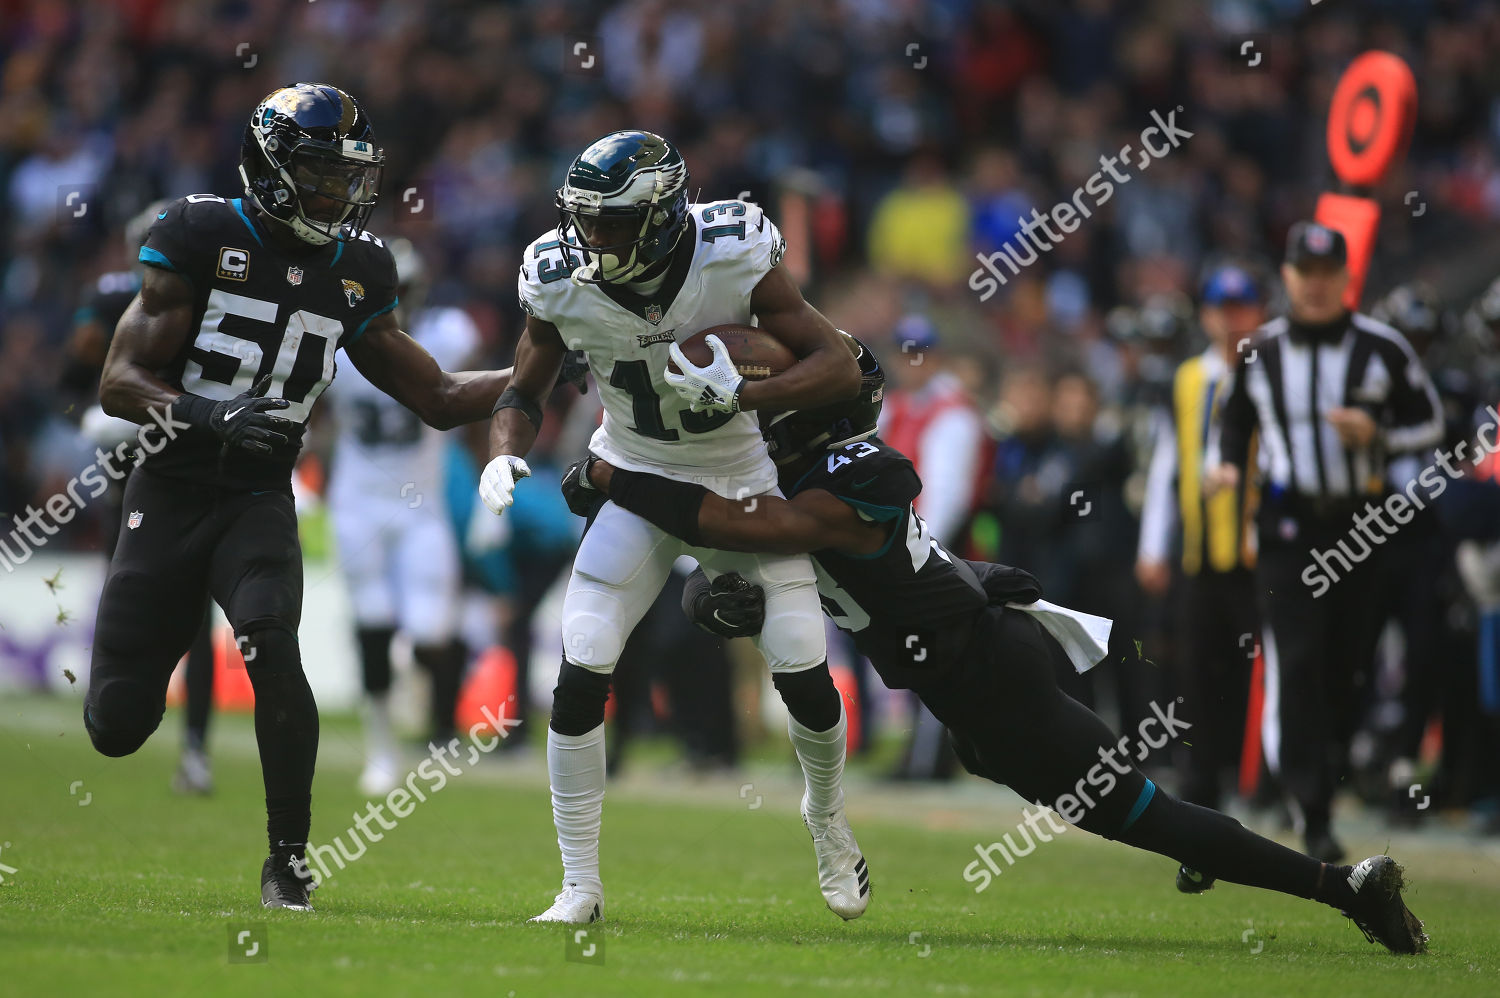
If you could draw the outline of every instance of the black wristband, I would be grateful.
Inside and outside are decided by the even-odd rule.
[[[512,387],[508,386],[499,396],[495,405],[492,410],[491,416],[506,408],[514,408],[519,409],[535,429],[539,429],[543,421],[543,410],[537,403],[515,391]]]
[[[185,392],[168,405],[173,417],[197,429],[212,430],[212,418],[213,412],[218,403],[208,398]]]
[[[616,469],[612,472],[608,497],[622,508],[639,516],[692,546],[702,546],[698,518],[704,498],[710,493],[704,486],[669,479],[650,474]]]

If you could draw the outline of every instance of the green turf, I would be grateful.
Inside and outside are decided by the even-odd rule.
[[[1388,957],[1334,912],[1319,905],[1227,885],[1195,899],[1175,894],[1170,862],[1073,831],[1036,849],[977,896],[960,875],[976,844],[1016,827],[1014,800],[970,786],[962,806],[947,806],[942,796],[889,791],[859,780],[853,815],[877,888],[867,916],[846,925],[825,909],[815,887],[811,847],[795,813],[795,789],[780,766],[755,774],[761,807],[731,779],[687,788],[640,771],[607,799],[603,856],[609,894],[602,964],[568,962],[563,930],[524,924],[551,899],[560,872],[537,756],[522,764],[485,760],[424,804],[315,896],[316,914],[266,913],[257,905],[263,817],[247,718],[216,721],[218,794],[207,800],[179,800],[167,788],[180,718],[171,715],[149,747],[127,760],[107,760],[92,753],[76,718],[77,700],[14,698],[0,704],[0,862],[16,869],[0,886],[0,991],[7,995],[629,995],[907,994],[1423,996],[1500,994],[1500,862],[1461,843],[1402,856],[1416,885],[1409,899],[1433,935],[1432,954],[1417,958]],[[316,792],[315,841],[343,830],[356,806],[352,721],[328,719]],[[266,963],[229,963],[230,934],[263,926]],[[975,813],[994,826],[975,830]]]

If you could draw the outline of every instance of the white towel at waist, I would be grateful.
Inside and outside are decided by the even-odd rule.
[[[1113,623],[1111,619],[1074,610],[1039,599],[1033,603],[1026,604],[1011,602],[1005,606],[1031,614],[1062,646],[1077,672],[1081,674],[1092,668],[1106,657]]]

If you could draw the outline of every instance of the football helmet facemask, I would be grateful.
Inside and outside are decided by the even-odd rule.
[[[341,237],[341,229],[352,239],[363,230],[375,205],[384,162],[383,152],[375,144],[373,130],[360,104],[351,96],[331,85],[302,83],[274,91],[259,103],[247,124],[242,143],[240,170],[246,193],[265,215],[287,227],[303,242],[319,247]]]
[[[861,341],[841,330],[846,343],[857,358],[861,375],[860,391],[854,397],[810,409],[761,415],[761,429],[770,457],[780,470],[795,467],[828,451],[867,439],[875,434],[883,400],[885,381],[878,359]]]
[[[592,143],[571,163],[563,186],[557,190],[555,202],[560,214],[559,240],[566,254],[578,254],[584,262],[571,273],[574,283],[627,283],[669,258],[688,225],[687,167],[678,149],[665,139],[648,131],[629,130],[612,133]]]

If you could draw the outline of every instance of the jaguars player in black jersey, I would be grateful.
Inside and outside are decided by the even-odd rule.
[[[317,709],[302,667],[297,636],[304,579],[289,480],[310,408],[333,378],[339,347],[369,380],[439,429],[486,418],[508,382],[509,371],[449,374],[400,329],[394,317],[397,276],[389,249],[364,228],[376,201],[383,157],[360,103],[332,85],[299,84],[274,91],[256,107],[244,133],[241,157],[244,196],[189,195],[160,211],[139,254],[146,267],[141,289],[119,321],[102,373],[100,403],[109,414],[160,427],[127,485],[122,532],[99,604],[84,723],[98,752],[126,756],[139,748],[160,723],[169,674],[190,641],[210,595],[223,608],[239,643],[255,693],[255,724],[265,787],[270,855],[262,866],[262,905],[310,911],[305,858],[319,727]]]
[[[1097,716],[1057,688],[1054,669],[1071,667],[1066,650],[1033,615],[1014,606],[1036,603],[1042,593],[1035,579],[1021,570],[956,558],[931,536],[911,505],[923,487],[910,460],[874,437],[884,380],[874,355],[860,344],[861,393],[851,401],[763,418],[762,427],[786,499],[760,495],[753,504],[721,497],[700,486],[615,468],[593,456],[571,466],[562,483],[572,509],[586,515],[606,498],[693,545],[736,551],[810,553],[826,614],[852,637],[889,687],[912,689],[948,729],[967,770],[1010,787],[1028,800],[1048,805],[1088,831],[1173,858],[1182,864],[1178,885],[1189,894],[1207,890],[1216,878],[1321,901],[1342,910],[1372,939],[1399,953],[1422,952],[1428,938],[1401,898],[1402,870],[1389,856],[1374,856],[1353,867],[1328,865],[1252,833],[1226,814],[1180,801],[1116,754],[1129,751]],[[758,629],[758,594],[745,582],[721,575],[711,583],[699,570],[690,583],[683,606],[697,622],[725,636],[742,636]],[[1085,810],[1077,796],[1086,784],[1094,796]],[[1192,871],[1202,871],[1196,883],[1182,881]]]

